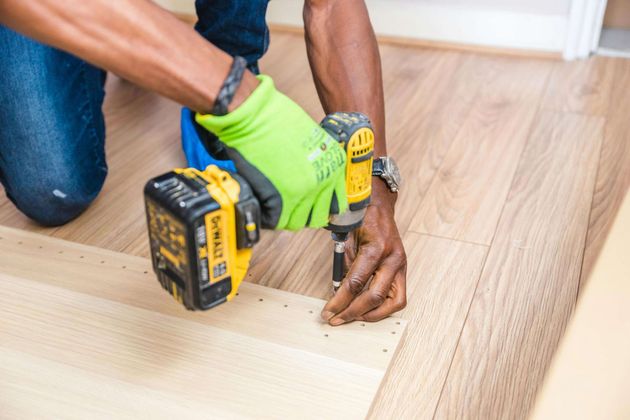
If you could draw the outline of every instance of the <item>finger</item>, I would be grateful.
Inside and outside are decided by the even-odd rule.
[[[373,248],[365,247],[359,250],[357,257],[353,263],[344,279],[340,288],[322,310],[321,316],[326,322],[335,315],[348,307],[354,298],[362,292],[369,279],[380,264],[380,252],[372,251]]]
[[[329,322],[331,325],[335,326],[354,321],[354,320],[386,303],[397,269],[397,268],[387,265],[382,265],[376,272],[372,281],[367,290],[365,290],[352,301],[348,307],[333,317]]]
[[[406,304],[406,291],[405,272],[402,271],[397,272],[388,296],[385,302],[380,306],[368,312],[357,318],[359,320],[370,322],[374,322],[379,321],[405,308]]]
[[[338,209],[337,209],[340,214],[344,212],[348,209],[348,203],[346,187],[346,177],[342,175],[343,176],[338,176],[336,184],[334,188],[334,193],[336,197],[337,201],[337,205]]]
[[[284,229],[288,230],[295,231],[299,230],[305,227],[307,222],[313,205],[313,201],[308,199],[304,199],[294,208]]]
[[[328,224],[333,193],[332,188],[328,188],[321,192],[320,192],[314,202],[310,220],[309,221],[309,228],[320,228],[325,226]]]
[[[344,277],[346,276],[349,269],[352,265],[356,257],[357,251],[355,238],[353,234],[350,234],[346,242],[344,257]]]

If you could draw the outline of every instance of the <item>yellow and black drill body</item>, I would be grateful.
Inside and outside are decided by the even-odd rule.
[[[252,248],[259,241],[260,207],[247,182],[236,174],[231,174],[211,164],[204,172],[192,168],[177,169],[149,181],[145,187],[145,202],[153,267],[162,286],[177,300],[190,310],[205,310],[233,298],[248,269]]]
[[[345,244],[349,233],[361,226],[368,206],[370,202],[372,189],[372,174],[374,142],[374,134],[369,119],[362,113],[346,113],[338,112],[327,116],[320,125],[344,147],[346,154],[346,189],[349,208],[344,214],[331,214],[329,224],[326,229],[330,230],[334,244],[332,281],[335,292],[339,287],[345,273],[344,264]]]
[[[233,298],[248,269],[253,246],[259,241],[261,212],[259,204],[246,179],[210,164],[203,172],[193,168],[177,169],[150,180],[144,190],[148,229],[153,267],[162,286],[179,302],[190,310],[206,310]],[[370,199],[374,137],[368,118],[358,113],[336,113],[326,116],[321,125],[347,153],[346,186],[349,210],[340,214],[332,208],[328,229],[332,231],[335,244],[333,280],[341,281],[343,273],[343,248],[339,254],[338,248],[345,243],[348,233],[360,226]]]

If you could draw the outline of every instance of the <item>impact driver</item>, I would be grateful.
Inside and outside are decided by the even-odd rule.
[[[259,241],[261,210],[253,191],[243,177],[211,165],[203,171],[192,168],[176,169],[148,181],[144,189],[145,204],[153,268],[162,287],[189,310],[206,310],[234,298],[248,269],[253,247]],[[325,117],[321,125],[346,151],[346,187],[349,209],[341,214],[331,214],[327,229],[331,231],[334,240],[333,285],[336,291],[344,275],[343,257],[347,235],[361,225],[370,199],[374,136],[368,118],[362,114],[337,112]]]

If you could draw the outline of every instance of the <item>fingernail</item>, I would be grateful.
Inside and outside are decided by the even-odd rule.
[[[329,321],[335,314],[329,311],[322,311],[321,316],[325,321]]]
[[[336,318],[329,321],[330,325],[334,326],[338,326],[344,323],[345,321],[342,319],[340,318]]]

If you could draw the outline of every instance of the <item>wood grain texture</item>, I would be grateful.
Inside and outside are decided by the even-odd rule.
[[[422,419],[431,418],[434,412],[475,290],[487,251],[486,247],[436,238],[409,232],[405,237],[405,244],[410,260],[415,262],[410,268],[408,297],[410,304],[400,315],[409,321],[408,331],[373,407],[370,418],[377,419]]]
[[[630,193],[622,205],[587,287],[582,293],[572,320],[556,354],[532,415],[533,420],[568,418],[575,420],[606,419],[630,419],[630,400],[626,392],[630,387],[630,308],[630,282],[630,265],[628,261],[628,250],[630,246]]]
[[[580,269],[603,128],[602,119],[571,114],[542,112],[537,116],[533,132],[522,157],[475,295],[436,413],[436,418],[524,418],[530,409],[536,392],[574,306],[580,274]]]
[[[541,106],[544,109],[555,111],[563,111],[598,116],[607,116],[611,91],[613,87],[613,77],[615,66],[620,60],[596,56],[588,60],[578,60],[570,62],[564,61],[555,63]]]
[[[471,104],[472,111],[458,133],[413,220],[410,229],[417,232],[488,245],[491,241],[520,156],[529,134],[531,125],[546,81],[551,70],[551,62],[539,61],[499,60],[497,69],[493,78],[485,84],[476,101]]]
[[[615,60],[615,68],[614,89],[611,95],[611,101],[607,117],[595,192],[592,205],[581,280],[580,289],[585,285],[605,240],[616,213],[623,199],[627,194],[630,188],[630,119],[628,111],[630,107],[630,62],[626,60]]]
[[[145,418],[171,418],[179,407],[185,418],[231,417],[324,418],[361,418],[365,416],[406,327],[406,322],[395,318],[376,324],[355,323],[342,328],[331,328],[318,317],[323,301],[246,283],[234,301],[204,313],[186,311],[156,285],[147,260],[7,228],[0,228],[0,282],[3,292],[1,298],[0,353],[4,362],[0,368],[0,411],[5,418],[63,417],[68,418],[134,418],[140,410]]]
[[[408,193],[399,195],[396,218],[399,228],[402,232],[406,231],[417,211],[418,204],[423,200],[456,135],[470,113],[473,102],[484,83],[492,77],[496,68],[492,58],[431,51],[425,53],[406,57],[404,61],[400,60],[399,51],[395,50],[398,60],[387,60],[388,54],[384,54],[386,81],[395,80],[385,85],[388,101],[394,102],[387,116],[388,126],[388,139],[397,139],[390,142],[388,153],[396,157],[398,165],[403,176]],[[417,104],[411,108],[410,103]]]

